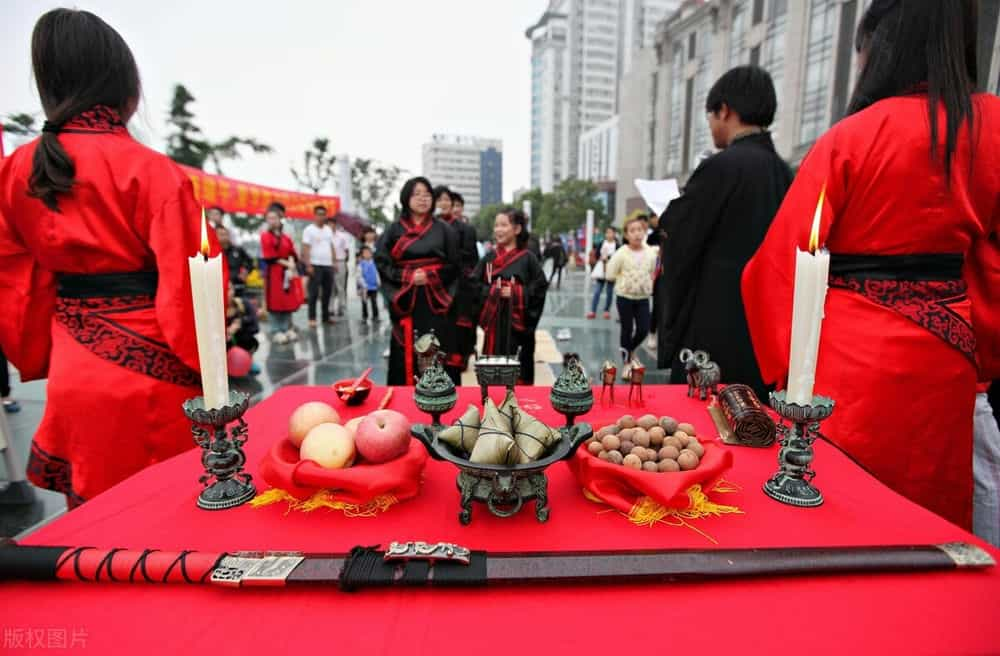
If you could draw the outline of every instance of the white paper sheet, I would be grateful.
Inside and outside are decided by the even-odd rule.
[[[678,184],[676,179],[657,180],[635,179],[634,184],[637,189],[649,208],[651,208],[659,217],[663,213],[671,201],[680,196]]]

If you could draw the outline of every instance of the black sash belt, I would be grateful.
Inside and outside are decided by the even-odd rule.
[[[948,281],[961,279],[964,255],[959,253],[910,254],[902,255],[860,255],[831,253],[830,275],[862,280]]]
[[[139,296],[155,296],[158,283],[158,271],[140,271],[136,272],[100,274],[57,274],[58,290],[58,296],[64,298],[82,299],[89,298],[105,298]]]
[[[958,350],[976,367],[976,336],[965,312],[958,309],[968,301],[966,283],[962,277],[964,255],[953,253],[878,256],[866,255],[831,254],[829,286],[835,288],[850,290],[885,308],[892,310],[914,322]]]

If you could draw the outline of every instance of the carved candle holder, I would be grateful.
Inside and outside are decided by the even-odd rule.
[[[256,491],[251,475],[243,472],[246,456],[243,447],[248,438],[247,425],[243,418],[249,403],[249,394],[231,389],[228,404],[220,408],[206,409],[203,397],[195,397],[184,402],[182,407],[186,416],[192,423],[192,434],[195,442],[203,451],[201,461],[206,473],[198,481],[206,486],[198,496],[197,507],[207,510],[221,510],[236,507],[254,498]]]
[[[617,367],[610,361],[605,361],[601,369],[602,390],[601,395],[601,401],[604,402],[604,398],[605,392],[609,390],[610,401],[614,405],[614,391],[617,374]]]
[[[643,384],[646,373],[646,368],[637,360],[633,360],[630,367],[630,384],[628,400],[630,405],[633,403],[633,394],[635,393],[636,402],[644,403],[643,390]]]
[[[779,470],[764,484],[763,489],[767,495],[785,504],[801,507],[815,507],[823,504],[823,495],[812,483],[817,473],[810,467],[814,457],[813,443],[817,437],[823,437],[819,431],[819,423],[831,415],[835,405],[833,399],[814,394],[809,405],[800,405],[787,401],[785,390],[770,393],[770,404],[784,421],[777,427],[778,439],[781,445],[778,456]]]

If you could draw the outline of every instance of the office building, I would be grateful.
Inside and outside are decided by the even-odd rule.
[[[501,140],[474,137],[435,134],[430,141],[422,146],[423,174],[435,185],[445,185],[462,194],[465,200],[465,212],[467,216],[475,216],[483,206],[500,203],[502,199],[502,144]]]

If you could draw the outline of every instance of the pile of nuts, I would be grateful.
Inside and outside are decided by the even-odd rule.
[[[587,443],[587,451],[603,460],[635,469],[650,472],[674,472],[692,470],[698,467],[704,454],[704,448],[698,440],[694,426],[689,423],[678,423],[674,418],[667,416],[658,418],[653,415],[644,415],[637,420],[630,415],[625,415],[614,424],[600,429]]]

